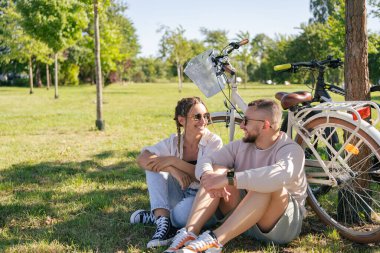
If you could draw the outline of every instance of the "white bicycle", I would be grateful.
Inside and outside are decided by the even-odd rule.
[[[292,93],[278,92],[275,96],[281,103],[283,109],[288,111],[286,131],[304,150],[306,159],[305,168],[308,180],[308,203],[323,222],[335,228],[345,237],[356,242],[363,243],[380,242],[380,132],[373,126],[379,122],[379,117],[372,119],[372,125],[363,119],[362,114],[372,110],[374,115],[380,115],[380,108],[376,103],[369,101],[341,102],[331,102],[312,105],[312,95],[307,92],[296,92]],[[249,41],[245,40],[239,42],[233,42],[224,48],[221,53],[215,50],[209,50],[193,58],[185,68],[185,72],[208,98],[222,91],[226,99],[226,112],[211,112],[211,125],[221,125],[220,129],[224,129],[225,133],[217,132],[221,135],[228,135],[228,140],[232,141],[235,136],[235,127],[240,124],[247,105],[238,93],[235,70],[230,63],[229,54]],[[229,95],[224,94],[223,88],[228,87]]]

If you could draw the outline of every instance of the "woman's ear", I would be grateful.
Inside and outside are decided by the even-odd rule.
[[[183,126],[185,125],[186,118],[182,116],[178,116],[178,121],[182,127]]]

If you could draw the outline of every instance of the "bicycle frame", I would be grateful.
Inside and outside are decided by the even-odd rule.
[[[228,120],[227,119],[229,131],[229,142],[233,141],[235,133],[235,119],[241,115],[237,112],[237,108],[241,109],[244,114],[248,106],[238,92],[238,85],[236,81],[236,76],[234,73],[228,81],[230,85],[231,92],[231,96],[229,100],[230,104],[226,107],[228,108],[227,114]],[[211,113],[211,116],[224,116],[224,113],[220,113],[219,112],[215,113]]]

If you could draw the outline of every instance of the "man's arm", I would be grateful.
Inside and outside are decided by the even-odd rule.
[[[214,171],[214,170],[213,166],[216,164],[223,167],[228,168],[234,167],[233,166],[235,159],[235,157],[233,149],[235,148],[233,142],[224,146],[219,150],[212,153],[206,156],[203,156],[201,160],[197,163],[195,170],[195,176],[199,181],[205,172]]]
[[[302,177],[304,170],[303,170],[305,158],[303,151],[298,145],[294,144],[295,145],[288,145],[279,150],[276,158],[277,162],[273,165],[256,168],[235,173],[236,183],[238,189],[243,189],[266,193],[277,191],[293,180],[297,180],[297,178]]]

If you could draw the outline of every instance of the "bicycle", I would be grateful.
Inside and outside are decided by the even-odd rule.
[[[369,107],[374,108],[379,116],[380,108],[376,103],[369,101],[341,102],[328,102],[312,105],[313,97],[309,92],[280,93],[276,94],[277,99],[280,99],[283,109],[288,111],[287,134],[291,136],[295,132],[294,139],[305,151],[305,169],[308,180],[308,203],[323,222],[335,228],[345,237],[353,241],[361,243],[380,242],[380,185],[378,181],[380,152],[380,133],[370,124],[363,119],[362,115]],[[229,142],[234,139],[236,125],[241,123],[247,105],[238,93],[238,87],[236,81],[236,72],[229,60],[229,54],[249,41],[245,40],[239,42],[233,42],[224,48],[221,53],[215,50],[209,50],[193,58],[185,68],[185,73],[200,89],[208,98],[222,91],[226,99],[227,110],[223,112],[211,112],[211,124],[221,124],[225,126],[229,136]],[[226,85],[229,91],[228,97],[223,90]],[[378,117],[373,120],[373,124],[377,124],[380,120]],[[354,161],[360,153],[362,158],[358,161]],[[241,112],[236,108],[240,108]]]
[[[310,86],[306,85],[311,89],[312,98],[312,102],[322,103],[327,102],[333,102],[331,95],[328,93],[331,92],[344,97],[346,93],[345,89],[331,83],[327,83],[324,76],[327,68],[335,69],[343,66],[343,62],[338,58],[333,58],[332,56],[328,56],[325,60],[319,61],[314,60],[307,62],[303,62],[291,63],[273,66],[275,71],[287,72],[296,73],[302,70],[313,71],[318,71],[317,81]],[[281,130],[286,132],[287,128],[287,118],[285,115]],[[373,86],[369,88],[371,93],[380,91],[380,86]],[[367,116],[370,118],[370,115]]]

